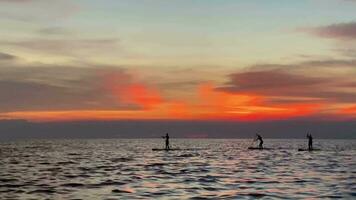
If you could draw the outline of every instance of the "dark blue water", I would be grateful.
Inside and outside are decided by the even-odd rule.
[[[275,199],[333,198],[356,199],[356,140],[320,140],[315,142],[315,146],[323,151],[307,152],[298,152],[297,149],[306,146],[306,140],[266,140],[264,145],[274,149],[269,151],[250,151],[246,148],[251,144],[251,140],[221,140],[199,139],[190,140],[178,139],[172,139],[171,144],[175,147],[185,148],[190,150],[166,152],[153,152],[152,148],[162,147],[164,141],[152,139],[130,140],[110,139],[106,140],[39,140],[5,143],[0,143],[0,199],[252,199],[256,198]]]

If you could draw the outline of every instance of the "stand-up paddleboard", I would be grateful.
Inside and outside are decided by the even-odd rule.
[[[152,151],[190,151],[205,150],[202,148],[183,148],[185,149],[181,148],[172,148],[168,149],[162,148],[153,148]]]
[[[298,151],[321,151],[321,149],[312,149],[312,150],[300,148],[299,147]]]
[[[248,147],[248,150],[272,150],[272,148],[266,148],[252,147]]]
[[[178,148],[174,149],[164,149],[166,148],[161,149],[157,148],[153,148],[152,151],[172,151],[185,150],[183,149],[176,149]]]

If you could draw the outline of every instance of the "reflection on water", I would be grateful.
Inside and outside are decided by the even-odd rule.
[[[172,140],[173,146],[189,150],[167,152],[163,151],[155,152],[150,149],[164,146],[162,140],[112,140],[38,140],[23,142],[0,143],[0,199],[120,199],[124,198],[132,199],[248,199],[257,197],[290,199],[301,198],[356,198],[356,140],[321,140],[316,142],[315,146],[324,150],[316,152],[298,152],[297,149],[306,145],[306,140],[266,140],[264,144],[274,150],[266,151],[252,151],[246,150],[251,140],[205,140],[201,139],[187,140],[180,139]]]

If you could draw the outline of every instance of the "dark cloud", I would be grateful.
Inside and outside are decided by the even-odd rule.
[[[0,110],[3,112],[9,111],[30,110],[50,110],[56,108],[69,109],[74,107],[72,106],[78,106],[83,107],[83,105],[89,96],[82,93],[83,94],[76,94],[75,90],[71,90],[70,88],[61,87],[38,83],[32,82],[8,81],[0,81],[0,91],[2,91],[0,95]]]
[[[13,65],[0,67],[0,112],[39,110],[56,110],[89,109],[122,109],[131,110],[139,109],[134,105],[130,105],[119,101],[120,91],[114,95],[107,87],[106,82],[108,78],[113,79],[115,84],[122,85],[128,84],[132,81],[132,77],[123,69],[112,67],[98,67],[94,66],[88,67],[58,66],[19,66]]]
[[[356,46],[353,48],[342,48],[334,49],[334,51],[344,56],[351,58],[356,58]]]
[[[323,83],[327,83],[328,80],[323,79],[319,78],[312,78],[302,75],[292,74],[277,70],[273,70],[269,71],[261,71],[247,72],[235,73],[230,75],[230,81],[225,84],[226,85],[217,89],[227,92],[236,93],[256,94],[271,97],[285,97],[271,100],[274,102],[289,102],[302,101],[300,100],[295,100],[296,98],[305,97],[303,98],[309,97],[307,98],[313,97],[320,98],[320,95],[315,95],[312,93],[316,92],[316,88],[322,87]],[[290,99],[294,96],[294,100]],[[288,99],[286,101],[283,99]]]
[[[251,93],[266,96],[268,101],[276,103],[307,102],[312,102],[316,101],[325,102],[352,103],[356,102],[356,73],[356,62],[353,60],[325,60],[321,61],[310,61],[302,63],[298,63],[293,65],[260,65],[252,66],[249,71],[239,72],[230,74],[230,80],[224,85],[216,89],[227,92],[236,93]]]
[[[301,31],[309,33],[320,37],[327,38],[332,38],[346,40],[355,40],[356,38],[356,22],[351,22],[347,23],[343,23],[333,24],[325,26],[298,29]]]
[[[16,59],[17,57],[13,55],[5,53],[0,52],[0,61],[5,60],[5,61],[12,60]]]
[[[308,68],[306,69],[319,68],[323,68],[324,70],[328,68],[348,68],[346,67],[354,68],[356,65],[356,60],[352,59],[345,60],[339,59],[326,59],[322,60],[308,60],[300,63],[288,64],[283,64],[285,65],[279,64],[259,64],[248,67],[248,69],[252,70],[273,69],[281,70],[282,69],[286,69],[288,70],[292,69],[293,71],[299,69],[303,69]]]
[[[263,71],[247,72],[231,74],[230,76],[231,80],[227,85],[234,85],[230,90],[239,91],[258,91],[262,93],[270,93],[274,91],[278,93],[282,91],[276,91],[276,89],[281,89],[281,85],[287,91],[291,90],[291,88],[296,88],[300,87],[304,88],[310,86],[316,85],[325,81],[318,78],[311,78],[304,76],[300,75],[290,74],[280,71],[276,70],[272,70],[270,71]]]
[[[309,67],[324,67],[322,68],[329,67],[336,67],[341,68],[346,67],[350,67],[354,68],[356,65],[356,60],[339,60],[336,59],[332,60],[314,60],[301,63],[297,66],[302,67],[302,66]]]

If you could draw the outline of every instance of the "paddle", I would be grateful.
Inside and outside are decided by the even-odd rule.
[[[249,146],[250,148],[253,144],[254,147],[254,143],[257,141],[254,139],[250,142]]]
[[[169,149],[172,149],[172,147],[170,143],[168,146]],[[161,138],[165,139],[167,137],[165,136],[161,136]],[[166,146],[164,145],[163,149],[166,149]]]

